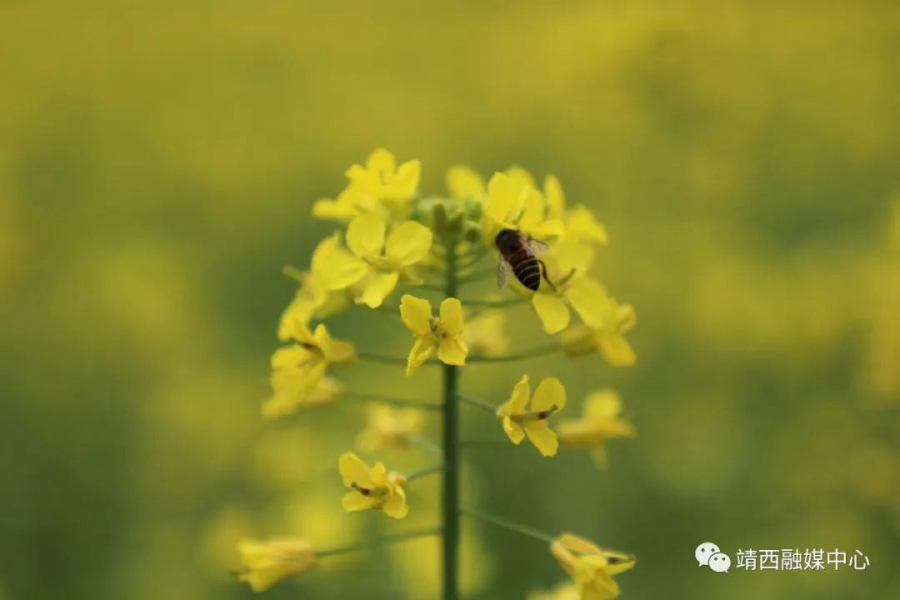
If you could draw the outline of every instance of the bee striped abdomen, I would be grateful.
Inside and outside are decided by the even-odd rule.
[[[513,269],[513,272],[517,279],[528,289],[534,291],[538,291],[541,278],[541,269],[538,261],[531,252],[523,247],[510,257],[509,261]]]

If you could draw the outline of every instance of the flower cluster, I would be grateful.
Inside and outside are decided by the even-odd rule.
[[[529,374],[523,374],[503,404],[459,392],[459,370],[469,363],[507,361],[555,353],[570,357],[597,354],[612,366],[633,366],[636,356],[625,336],[635,325],[635,309],[612,298],[596,277],[595,256],[608,242],[607,230],[586,205],[569,206],[559,179],[549,174],[539,186],[531,174],[517,166],[495,174],[487,181],[469,167],[457,166],[447,170],[447,197],[437,198],[419,194],[420,161],[397,162],[393,154],[381,148],[346,171],[347,184],[337,196],[316,201],[312,215],[337,227],[316,246],[307,269],[285,268],[300,286],[278,323],[277,336],[284,344],[271,355],[271,394],[261,409],[266,418],[284,417],[303,409],[344,399],[370,402],[368,426],[357,436],[358,452],[421,449],[441,462],[406,474],[388,470],[383,462],[368,463],[351,451],[338,459],[338,471],[346,491],[341,504],[348,512],[379,511],[394,519],[404,519],[411,509],[408,494],[416,479],[441,473],[445,492],[440,523],[433,529],[384,538],[385,543],[440,533],[444,552],[443,597],[457,599],[458,520],[462,514],[550,542],[551,553],[573,580],[558,596],[599,600],[619,596],[619,586],[612,577],[634,565],[634,556],[601,549],[576,535],[548,536],[460,506],[459,487],[460,452],[467,440],[460,440],[458,407],[464,404],[487,411],[503,434],[516,446],[527,439],[544,458],[556,455],[560,448],[590,448],[598,465],[606,465],[606,441],[634,436],[636,430],[622,415],[622,400],[612,390],[596,390],[582,405],[583,418],[562,420],[558,415],[567,407],[567,389],[558,377],[543,378],[532,392]],[[317,550],[303,539],[280,539],[267,542],[246,541],[239,547],[244,564],[238,575],[256,591],[265,590],[283,577],[313,568],[324,557],[382,543],[377,541],[344,548]],[[333,372],[361,360],[404,366],[407,378],[429,365],[444,365],[441,403],[349,391]],[[353,343],[332,335],[333,317],[353,309],[398,315],[412,344],[406,358],[357,350]],[[514,354],[505,332],[505,309],[525,305],[535,314],[534,323],[553,342]],[[427,412],[440,413],[445,437],[437,445],[422,436]],[[505,291],[459,293],[463,287],[475,290],[498,269],[510,284]],[[499,439],[481,441],[485,444],[504,443]],[[482,261],[494,257],[486,270]]]

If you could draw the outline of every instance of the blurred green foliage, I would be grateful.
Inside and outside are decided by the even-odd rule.
[[[557,359],[499,368],[473,365],[462,385],[489,397],[502,397],[526,367],[534,378],[559,374],[576,401],[603,385],[618,388],[640,436],[612,445],[609,471],[595,472],[586,453],[570,452],[546,462],[534,453],[495,450],[469,453],[468,500],[548,531],[571,530],[638,555],[638,567],[621,578],[624,598],[888,598],[900,591],[900,419],[900,201],[890,199],[900,191],[900,7],[891,1],[782,2],[470,2],[450,3],[114,2],[76,3],[11,0],[0,4],[0,395],[0,598],[248,598],[253,594],[228,576],[237,537],[291,533],[327,546],[390,529],[383,517],[341,513],[334,461],[363,424],[359,409],[344,405],[267,425],[258,416],[277,319],[294,288],[279,272],[285,262],[304,266],[316,241],[332,228],[309,218],[311,203],[342,188],[342,170],[379,145],[423,162],[425,192],[442,192],[444,168],[464,161],[488,175],[513,163],[561,177],[571,201],[589,204],[608,225],[612,243],[603,256],[605,278],[614,294],[638,308],[637,367],[614,371],[589,358],[569,364]],[[329,561],[320,571],[276,587],[271,598],[431,598],[435,588],[437,545],[423,541]],[[564,578],[545,548],[501,531],[467,526],[464,565],[472,598],[519,598]],[[732,554],[739,548],[860,548],[872,558],[866,572],[712,574],[695,566],[693,548],[710,539]],[[437,382],[424,373],[407,382],[398,369],[361,366],[349,380],[357,386],[431,394]],[[362,347],[385,346],[402,354],[407,341],[388,320],[375,328],[353,313],[334,324]],[[437,496],[428,489],[412,499],[411,522],[430,523]],[[522,308],[511,318],[537,340],[537,320]],[[474,415],[466,427],[485,434],[497,426]]]

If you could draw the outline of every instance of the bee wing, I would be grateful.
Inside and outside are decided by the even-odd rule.
[[[506,287],[512,270],[510,265],[505,259],[501,257],[498,266],[497,277],[497,281],[498,287],[502,289]]]
[[[535,255],[539,255],[546,254],[550,249],[548,245],[544,242],[536,239],[529,236],[525,239],[526,243]]]

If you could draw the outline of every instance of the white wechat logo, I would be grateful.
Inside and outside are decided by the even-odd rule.
[[[695,551],[695,557],[698,562],[698,566],[708,566],[712,571],[720,573],[727,572],[731,565],[731,558],[726,554],[721,552],[719,547],[715,544],[710,542],[704,542],[697,547]]]

